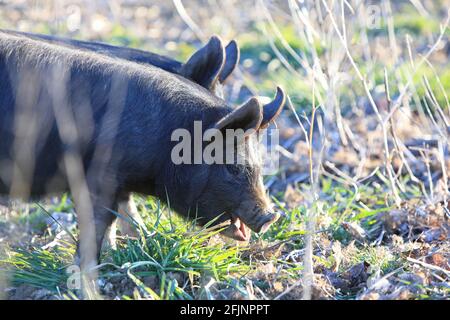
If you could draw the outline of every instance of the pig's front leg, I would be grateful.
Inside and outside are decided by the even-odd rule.
[[[143,225],[143,221],[137,209],[136,203],[135,203],[131,194],[130,194],[126,200],[119,202],[119,207],[118,211],[120,215],[124,216],[126,218],[130,218],[135,221],[139,225]],[[118,218],[117,225],[122,235],[126,235],[132,237],[138,237],[138,232],[135,226],[134,226],[125,219]]]
[[[130,218],[133,220],[139,225],[143,224],[143,221],[138,211],[134,200],[131,194],[128,195],[118,201],[118,213],[125,218],[123,219],[119,217],[115,219],[106,233],[102,246],[103,249],[111,248],[116,249],[116,238],[117,229],[120,230],[122,236],[126,236],[133,237],[137,238],[139,236],[138,231],[135,226],[130,223],[126,218]]]
[[[102,202],[94,203],[93,208],[94,217],[95,237],[95,244],[93,243],[91,247],[87,246],[84,250],[95,250],[95,256],[98,262],[100,256],[101,250],[103,241],[104,241],[107,229],[110,229],[116,217],[114,215],[110,210],[117,211],[118,205],[117,201],[115,201],[110,205],[106,205]],[[83,251],[80,245],[80,240],[77,247],[77,255],[76,259],[79,264],[83,265],[84,262],[88,262],[85,259],[91,255]],[[89,228],[90,226],[79,225],[80,231],[82,227],[83,228]],[[90,261],[89,264],[93,264]]]
[[[115,218],[108,229],[107,229],[102,245],[102,251],[110,249],[116,250],[117,248],[116,241],[117,243],[117,234],[116,236],[118,218]],[[120,202],[119,204],[119,209],[120,207]]]

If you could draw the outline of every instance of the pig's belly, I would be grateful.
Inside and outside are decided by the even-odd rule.
[[[65,173],[55,167],[50,168],[47,163],[44,170],[42,166],[40,168],[38,163],[32,174],[25,178],[21,176],[21,170],[17,166],[13,167],[9,165],[0,167],[0,195],[8,195],[14,198],[26,200],[43,197],[47,195],[58,194],[64,192],[69,191],[67,180]]]

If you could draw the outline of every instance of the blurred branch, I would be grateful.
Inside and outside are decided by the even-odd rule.
[[[329,16],[335,31],[339,38],[349,60],[358,77],[362,83],[367,96],[369,100],[371,106],[376,116],[383,133],[383,137],[385,157],[385,167],[389,178],[391,190],[393,194],[396,205],[400,207],[401,200],[397,189],[392,167],[390,160],[390,154],[389,150],[388,141],[387,127],[380,114],[377,106],[373,98],[371,93],[365,76],[364,77],[359,68],[355,62],[350,52],[346,41],[344,37],[340,31],[335,19],[334,15],[331,11],[326,2],[327,1],[321,0]]]
[[[173,0],[174,5],[176,9],[182,20],[183,20],[196,36],[196,37],[202,41],[202,42],[206,40],[206,37],[204,33],[188,14],[181,0]]]

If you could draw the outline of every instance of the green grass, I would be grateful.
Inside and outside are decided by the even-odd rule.
[[[69,245],[67,246],[59,246],[54,250],[49,250],[38,248],[9,248],[4,259],[0,260],[1,272],[5,272],[10,274],[10,279],[13,284],[18,285],[24,284],[57,292],[61,289],[65,289],[65,284],[68,278],[66,271],[67,267],[71,264],[74,252],[74,246]]]
[[[244,274],[248,268],[239,258],[239,247],[233,245],[227,246],[220,243],[213,244],[209,242],[212,237],[221,231],[204,228],[196,231],[191,222],[187,222],[176,216],[161,214],[165,210],[158,205],[146,221],[146,231],[140,229],[140,238],[136,240],[126,239],[120,245],[118,250],[109,251],[107,255],[115,265],[126,266],[130,275],[139,277],[152,275],[157,276],[161,283],[160,297],[170,298],[174,295],[179,298],[190,297],[190,294],[179,288],[180,284],[166,278],[167,273],[175,272],[184,274],[186,278],[195,279],[205,275],[210,275],[217,281],[227,280],[233,274]],[[163,288],[166,284],[171,290],[169,296]]]

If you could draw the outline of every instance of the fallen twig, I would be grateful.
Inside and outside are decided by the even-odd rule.
[[[450,271],[444,269],[440,267],[430,264],[427,263],[413,258],[407,257],[407,259],[408,261],[419,265],[423,267],[434,271],[438,271],[443,273],[448,277],[450,277]]]

